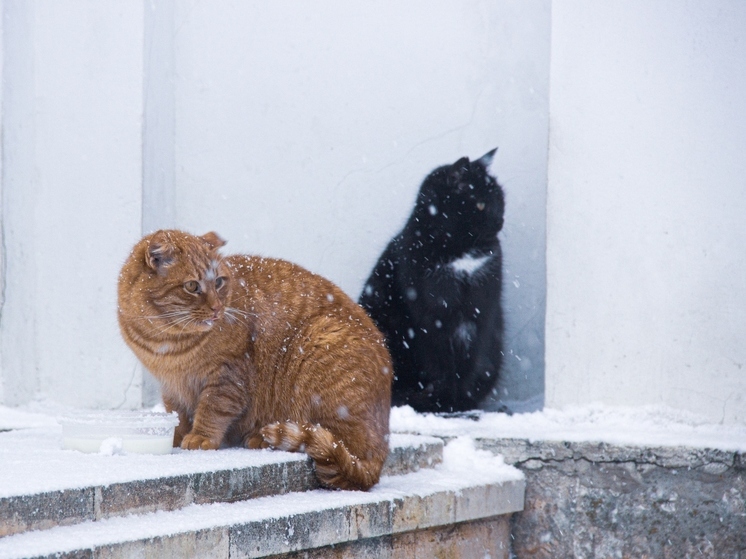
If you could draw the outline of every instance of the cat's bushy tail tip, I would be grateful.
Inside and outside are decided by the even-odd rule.
[[[344,443],[336,438],[329,430],[319,425],[299,424],[292,422],[279,422],[265,426],[261,431],[262,436],[269,445],[275,448],[290,451],[304,451],[314,460],[317,476],[322,485],[333,488],[366,491],[378,482],[383,464],[383,460],[369,459],[362,459],[350,453]]]

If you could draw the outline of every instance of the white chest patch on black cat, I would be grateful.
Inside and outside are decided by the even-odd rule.
[[[466,321],[459,324],[454,333],[453,339],[461,344],[465,349],[469,349],[472,344],[472,341],[476,338],[477,332],[477,326],[474,322]]]
[[[478,272],[491,257],[491,255],[479,256],[474,256],[468,253],[461,257],[452,261],[448,266],[457,274],[463,274],[467,276],[470,276]]]

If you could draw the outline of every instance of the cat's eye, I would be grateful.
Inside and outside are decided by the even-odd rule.
[[[191,280],[184,283],[184,289],[188,292],[194,294],[196,294],[200,292],[200,287],[199,282],[198,282],[194,280]]]
[[[225,284],[226,282],[226,278],[224,277],[217,277],[215,280],[215,286],[217,290],[221,289]]]

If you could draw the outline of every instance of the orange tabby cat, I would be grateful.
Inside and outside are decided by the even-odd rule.
[[[318,479],[328,487],[365,490],[377,483],[387,452],[392,366],[383,338],[366,313],[331,282],[287,261],[240,255],[222,257],[217,251],[225,242],[213,232],[199,237],[172,229],[145,236],[134,248],[120,273],[118,289],[120,327],[125,341],[160,382],[167,411],[177,411],[180,419],[173,445],[188,449],[216,449],[223,445],[242,445],[252,448],[272,447],[292,451],[305,451],[314,461]]]

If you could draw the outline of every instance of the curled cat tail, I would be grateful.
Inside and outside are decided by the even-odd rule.
[[[314,460],[317,478],[324,486],[340,489],[366,491],[378,482],[384,459],[364,459],[351,454],[342,441],[337,439],[330,431],[320,425],[300,424],[288,421],[269,424],[261,429],[261,434],[265,443],[274,448],[293,452],[304,451]]]

